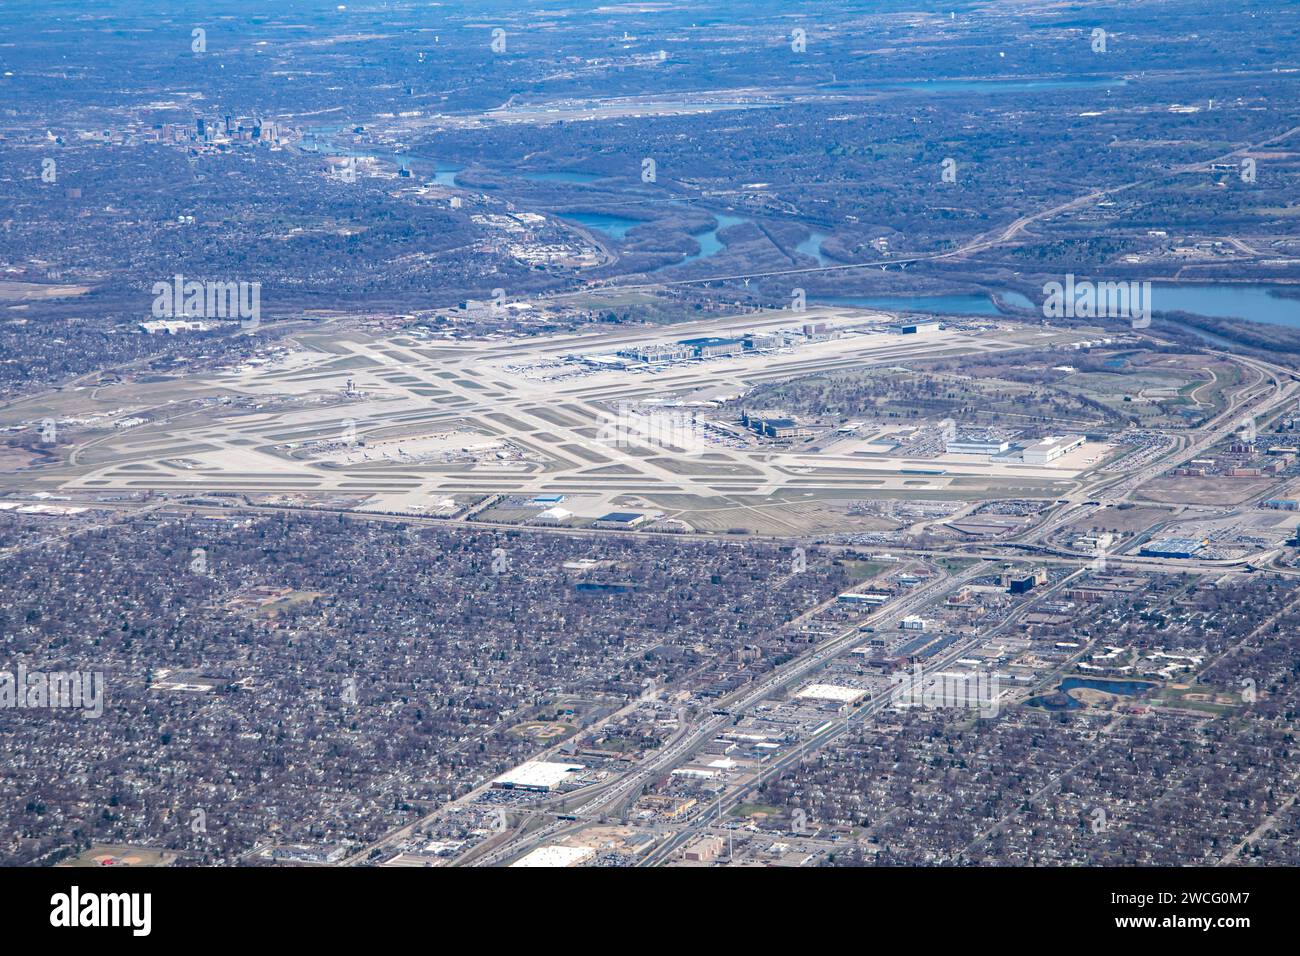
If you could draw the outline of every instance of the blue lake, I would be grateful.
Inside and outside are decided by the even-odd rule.
[[[312,132],[306,133],[300,147],[305,151],[320,154],[361,157],[373,157],[394,163],[400,168],[410,168],[416,176],[423,175],[423,170],[433,166],[431,181],[441,186],[457,187],[456,176],[463,168],[434,158],[411,153],[397,153],[390,151],[340,146],[331,139],[341,127],[318,127]]]
[[[826,237],[825,233],[813,230],[809,237],[796,246],[796,251],[802,254],[816,259],[819,265],[826,265],[830,262],[820,249]]]
[[[562,218],[570,220],[615,238],[622,238],[630,229],[643,224],[645,220],[605,213],[563,213]],[[660,268],[667,268],[710,257],[723,249],[724,245],[718,237],[719,230],[748,221],[746,218],[725,214],[715,214],[715,225],[707,230],[693,235],[700,247],[699,251],[685,256],[677,262]]]
[[[456,166],[444,166],[436,169],[432,181],[439,185],[450,187],[457,186],[456,175],[461,171],[462,167]]]
[[[633,219],[614,215],[598,213],[566,213],[562,217],[615,238],[622,238],[631,229],[642,224],[643,220]]]
[[[745,218],[727,214],[717,213],[715,217],[716,225],[711,229],[693,236],[700,245],[700,252],[688,255],[681,261],[687,262],[710,257],[723,249],[724,245],[718,237],[718,231],[749,221]]]
[[[1237,319],[1300,329],[1300,299],[1282,297],[1279,293],[1287,288],[1300,292],[1300,287],[1261,283],[1175,283],[1158,281],[1151,284],[1152,311],[1180,311],[1213,318]],[[1041,308],[1041,301],[1036,303],[1018,292],[1003,291],[1000,295],[1011,304],[1036,311]],[[1222,345],[1224,341],[1209,333],[1192,330],[1203,337]]]
[[[1039,707],[1053,711],[1063,711],[1081,709],[1087,706],[1067,692],[1080,688],[1097,690],[1106,693],[1125,696],[1141,696],[1157,686],[1153,682],[1071,677],[1064,680],[1053,693],[1035,697],[1026,702],[1028,706]]]
[[[690,262],[708,258],[722,250],[725,246],[718,236],[720,230],[749,221],[747,218],[723,213],[714,213],[714,227],[692,235],[699,245],[699,251],[686,255],[678,261],[655,269],[656,272],[680,266]]]
[[[1071,677],[1066,679],[1058,686],[1058,690],[1065,692],[1076,688],[1093,689],[1107,693],[1128,696],[1138,696],[1157,686],[1154,682],[1146,681],[1120,680]]]
[[[1009,305],[1020,308],[1037,309],[1041,308],[1041,303],[1036,303],[1020,292],[1008,290],[1001,290],[999,294],[1002,299]]]
[[[1295,328],[1300,327],[1300,299],[1284,298],[1276,294],[1284,287],[1264,284],[1208,284],[1154,283],[1152,289],[1152,306],[1154,311],[1183,311],[1203,316],[1223,318],[1239,318],[1251,321]]]

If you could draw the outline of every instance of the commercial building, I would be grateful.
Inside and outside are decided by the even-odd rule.
[[[528,761],[492,780],[491,787],[498,789],[514,789],[538,792],[549,792],[570,779],[572,774],[586,768],[582,765],[545,761]]]
[[[657,815],[669,820],[675,820],[685,818],[697,805],[697,799],[690,797],[678,797],[656,794],[647,794],[639,799],[636,807],[653,811]]]
[[[450,516],[461,509],[454,497],[447,496],[443,496],[431,502],[427,509],[436,516],[443,517]]]
[[[1193,557],[1208,545],[1208,539],[1197,539],[1182,537],[1169,537],[1153,541],[1142,547],[1139,552],[1141,556],[1188,559]]]
[[[883,605],[890,599],[890,595],[883,593],[844,593],[837,596],[837,601],[844,603],[848,603],[865,604],[875,606]]]
[[[810,430],[800,425],[790,418],[775,418],[766,420],[762,424],[762,433],[767,437],[779,439],[801,437],[806,437],[811,434]]]
[[[1270,499],[1263,502],[1261,506],[1266,508],[1291,511],[1300,510],[1300,501],[1293,499]]]
[[[748,333],[742,340],[745,348],[753,350],[767,350],[783,347],[786,343],[785,338],[777,333]]]
[[[807,437],[812,434],[809,429],[798,424],[794,419],[787,417],[769,417],[742,412],[741,423],[758,434],[770,438],[781,439],[803,437]]]
[[[600,517],[593,522],[594,526],[598,528],[620,530],[626,530],[634,528],[648,520],[648,516],[642,513],[620,512],[611,512]]]
[[[1002,453],[1008,450],[1010,446],[1010,441],[990,436],[962,436],[946,442],[945,451],[949,454],[994,455]]]
[[[1036,586],[1047,583],[1047,573],[1045,568],[1037,568],[1027,572],[1009,572],[1002,575],[1002,584],[1012,594],[1020,594],[1028,592]]]
[[[694,862],[711,862],[720,856],[725,845],[722,839],[716,836],[708,836],[702,838],[686,848],[682,855],[684,859]]]
[[[733,355],[742,352],[744,348],[743,338],[726,338],[710,336],[683,340],[679,344],[689,349],[694,356],[701,359]]]
[[[900,334],[916,334],[922,331],[935,330],[939,329],[941,324],[938,320],[919,320],[897,324],[891,327],[891,331]]]
[[[830,701],[841,704],[847,704],[852,703],[866,696],[868,692],[864,689],[841,685],[814,683],[801,690],[795,695],[797,699]]]
[[[1146,577],[1126,577],[1096,579],[1068,591],[1067,596],[1070,601],[1081,603],[1102,603],[1123,596],[1137,593],[1145,589],[1150,582]]]
[[[597,852],[595,848],[583,846],[550,845],[536,848],[510,865],[512,867],[570,867],[579,866],[596,858]]]
[[[1070,436],[1050,436],[1027,446],[1022,450],[1022,460],[1025,464],[1038,465],[1045,465],[1058,459],[1069,452],[1082,446],[1085,442],[1084,436],[1072,435]]]
[[[806,341],[813,342],[824,341],[840,337],[840,332],[834,329],[826,322],[811,322],[803,324],[801,331]]]
[[[573,516],[573,512],[558,506],[555,506],[544,510],[536,516],[535,521],[540,524],[553,526],[562,524]]]
[[[283,863],[300,863],[323,864],[334,863],[347,855],[347,847],[310,846],[298,844],[299,845],[277,846],[272,848],[265,854],[272,860]]]
[[[649,363],[661,363],[687,360],[694,355],[694,350],[689,346],[683,343],[654,343],[619,350],[617,354],[621,356]]]

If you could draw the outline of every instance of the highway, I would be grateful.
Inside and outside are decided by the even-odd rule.
[[[728,711],[729,716],[714,716],[700,723],[649,755],[633,770],[613,781],[565,795],[562,802],[567,805],[579,794],[584,801],[568,812],[582,819],[546,827],[503,846],[476,861],[476,865],[490,865],[508,860],[567,830],[575,830],[590,825],[592,818],[607,812],[646,783],[680,765],[724,727],[772,694],[778,688],[800,680],[861,641],[861,624],[855,624],[833,638],[818,645],[803,655],[775,670],[756,686],[745,688],[716,702],[713,709]],[[868,626],[888,627],[922,607],[938,594],[987,571],[977,564],[956,576],[941,574],[890,606],[870,615],[864,623]]]
[[[811,753],[833,741],[855,725],[864,721],[892,705],[892,698],[887,693],[871,700],[844,717],[831,721],[829,726],[782,754],[743,785],[725,791],[708,811],[698,815],[678,832],[648,854],[639,865],[650,866],[670,860],[676,851],[759,788],[767,781],[782,773]],[[1002,622],[979,637],[957,642],[931,661],[926,670],[932,673],[947,667],[1008,628],[1030,610],[1033,605],[1066,587],[1082,573],[1082,568],[1055,583],[1019,606]],[[954,586],[959,585],[962,577],[953,580]]]
[[[1049,509],[1047,520],[1037,527],[1010,538],[1008,542],[1032,543],[1044,541],[1057,531],[1069,524],[1083,521],[1100,510],[1129,500],[1136,490],[1153,479],[1203,454],[1206,450],[1240,430],[1244,419],[1260,420],[1293,400],[1300,385],[1286,368],[1262,360],[1213,351],[1222,359],[1242,364],[1254,370],[1259,378],[1231,396],[1225,409],[1203,427],[1195,438],[1178,446],[1132,474],[1105,477],[1081,486],[1068,502],[1053,515]]]
[[[1243,417],[1260,418],[1294,399],[1297,384],[1285,369],[1261,360],[1222,355],[1255,368],[1257,379],[1230,397],[1227,407],[1191,441],[1180,442],[1135,473],[1097,480],[1079,491],[1083,501],[1072,500],[1041,524],[1009,542],[949,549],[944,553],[993,560],[1019,557],[1023,549],[1057,561],[1085,560],[1092,556],[1064,553],[1040,543],[1066,525],[1129,498],[1141,485],[1198,455],[1240,429]],[[546,841],[587,826],[591,817],[616,807],[648,780],[685,761],[732,718],[717,717],[699,724],[691,733],[675,736],[669,744],[648,757],[636,771],[602,787],[598,796],[588,797],[575,810],[578,821],[556,821],[509,842],[480,862],[488,864],[504,861]],[[676,851],[777,774],[838,737],[856,723],[868,719],[890,704],[887,694],[869,702],[785,752],[745,784],[725,791],[712,806],[645,856],[639,865],[650,866],[670,860]],[[735,715],[743,714],[779,686],[807,675],[860,639],[855,627],[796,661],[735,701],[720,705]],[[1035,596],[979,638],[957,643],[930,662],[930,669],[942,669],[1010,627],[1034,605],[1075,581],[1084,572],[1081,567]],[[1221,562],[1191,561],[1112,555],[1106,559],[1117,567],[1165,572],[1229,570],[1249,564],[1248,558]],[[953,578],[943,577],[872,619],[884,627],[926,603],[944,586],[952,588],[988,569],[981,563]],[[933,552],[896,548],[898,556],[933,556]]]

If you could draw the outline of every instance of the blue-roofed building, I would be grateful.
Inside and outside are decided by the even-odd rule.
[[[597,518],[593,525],[599,528],[622,530],[634,528],[648,520],[648,516],[642,513],[624,512],[612,512]]]
[[[1141,548],[1139,552],[1141,556],[1185,559],[1193,557],[1208,545],[1208,540],[1182,537],[1169,537],[1153,541]]]

